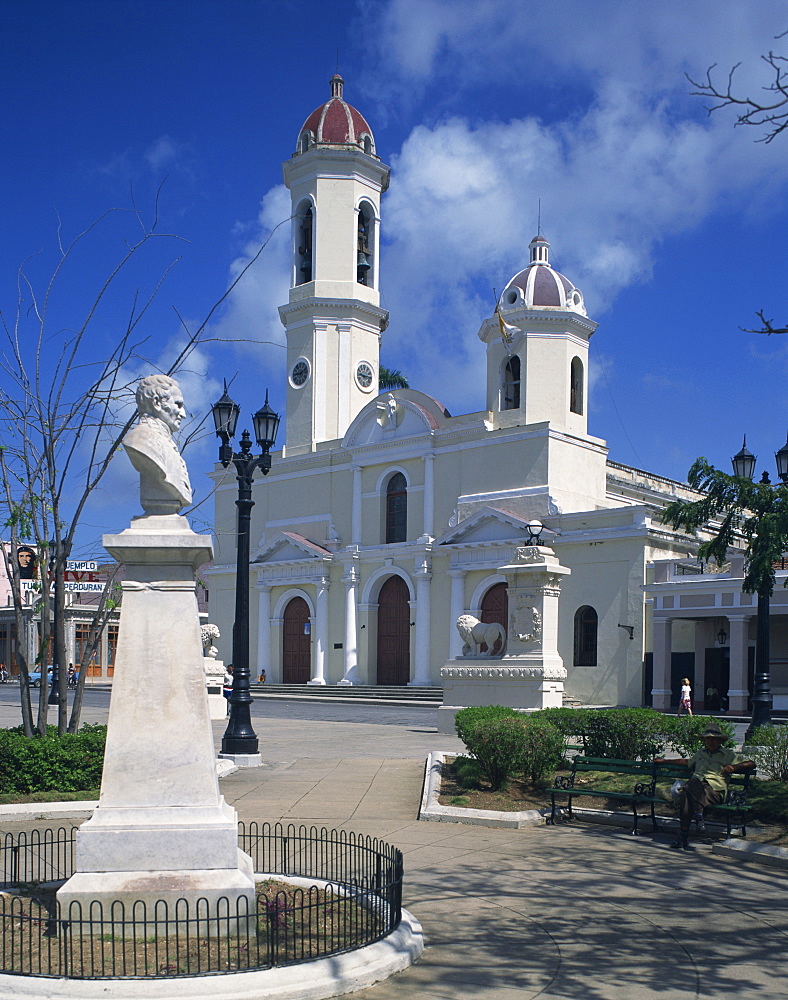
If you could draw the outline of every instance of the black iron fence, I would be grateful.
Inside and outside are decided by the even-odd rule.
[[[254,970],[308,961],[363,947],[388,935],[400,923],[403,867],[401,851],[374,838],[313,827],[239,823],[239,846],[251,856],[259,879],[253,904],[247,898],[145,903],[141,901],[60,905],[55,892],[74,871],[75,829],[46,830],[6,836],[0,842],[0,974],[91,979],[188,976]]]

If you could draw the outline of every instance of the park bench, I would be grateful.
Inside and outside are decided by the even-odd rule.
[[[556,775],[551,793],[551,813],[547,823],[553,825],[556,821],[557,799],[564,798],[568,801],[568,819],[573,820],[572,802],[575,797],[582,796],[602,798],[626,803],[631,807],[633,820],[632,835],[638,835],[638,819],[637,804],[643,800],[643,793],[653,788],[652,783],[654,766],[652,761],[638,761],[588,757],[583,755],[573,757],[570,775]],[[583,775],[598,774],[624,775],[633,779],[632,791],[622,791],[617,789],[589,788],[582,782]]]
[[[676,780],[686,780],[692,772],[683,764],[597,758],[579,755],[573,759],[570,775],[556,775],[551,793],[551,814],[547,824],[555,824],[558,797],[567,798],[569,821],[573,819],[572,802],[574,797],[583,796],[602,798],[626,803],[631,807],[633,820],[632,834],[637,836],[639,819],[638,806],[649,806],[653,830],[659,831],[656,810],[657,805],[671,803],[667,788]],[[746,815],[750,808],[747,801],[750,780],[756,774],[754,770],[730,776],[726,799],[718,805],[707,807],[707,811],[714,811],[725,817],[727,834],[730,838],[735,816],[739,818],[743,837],[746,837]],[[601,788],[590,789],[582,783],[582,776],[595,773],[630,776],[634,778],[631,792]],[[664,794],[658,790],[664,786]]]
[[[725,818],[727,837],[731,836],[732,825],[741,826],[742,837],[746,837],[746,816],[751,807],[747,801],[750,788],[750,781],[755,775],[755,769],[743,773],[730,775],[727,792],[723,802],[712,806],[707,806],[705,813],[714,812]],[[654,774],[651,786],[640,796],[640,800],[650,804],[653,828],[656,832],[659,828],[655,811],[657,805],[669,801],[668,797],[659,794],[659,786],[671,786],[675,780],[687,780],[692,772],[684,765],[669,762],[654,765]],[[740,820],[734,824],[736,816]]]

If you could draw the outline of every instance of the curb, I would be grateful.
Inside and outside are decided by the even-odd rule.
[[[421,804],[418,818],[425,821],[462,823],[470,825],[494,827],[509,829],[518,829],[545,823],[545,819],[550,810],[531,810],[516,812],[509,812],[472,809],[442,805],[439,801],[442,768],[446,753],[431,752],[427,759]]]
[[[442,768],[445,758],[451,754],[432,752],[427,758],[419,816],[419,820],[434,822],[448,822],[508,829],[518,829],[545,824],[551,809],[506,812],[445,806],[439,802]],[[728,838],[721,844],[712,845],[712,854],[737,860],[788,870],[788,849],[735,838]],[[602,825],[631,828],[630,815],[611,811],[575,807],[572,812],[576,818]],[[678,829],[678,820],[671,817],[660,817],[660,827],[674,831]],[[559,809],[558,816],[563,819],[566,815],[566,809]],[[711,829],[718,824],[707,824]],[[720,832],[725,828],[719,825]]]
[[[782,869],[788,869],[788,849],[732,838],[712,847],[712,854],[730,858],[738,861],[749,862]]]

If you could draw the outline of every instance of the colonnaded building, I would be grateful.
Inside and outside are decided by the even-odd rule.
[[[440,685],[440,668],[463,649],[454,622],[465,613],[509,627],[505,578],[500,570],[529,539],[529,521],[544,522],[543,539],[572,573],[561,581],[557,647],[568,673],[565,694],[584,703],[667,706],[676,699],[681,676],[691,676],[698,701],[716,696],[736,710],[746,708],[755,634],[755,600],[741,591],[741,557],[717,573],[697,564],[695,543],[661,523],[659,511],[673,498],[697,496],[677,482],[609,460],[605,441],[588,434],[588,350],[597,325],[586,313],[582,292],[550,265],[548,242],[539,234],[531,242],[525,267],[507,282],[497,308],[479,329],[479,367],[486,365],[486,410],[454,416],[432,395],[409,389],[378,395],[379,347],[389,316],[380,304],[381,198],[389,183],[389,169],[377,155],[373,133],[363,116],[343,99],[343,78],[332,78],[330,99],[306,118],[283,172],[292,200],[292,288],[279,313],[286,332],[288,359],[285,442],[266,478],[255,481],[252,532],[250,629],[252,674],[265,670],[268,682],[298,684]],[[222,631],[221,654],[230,661],[235,579],[236,482],[216,466],[216,562],[210,571],[211,617]],[[787,592],[777,589],[773,602],[775,704],[788,700]]]

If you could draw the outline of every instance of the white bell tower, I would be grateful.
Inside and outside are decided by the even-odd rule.
[[[284,181],[292,196],[292,277],[288,303],[278,309],[287,337],[286,455],[313,451],[319,443],[341,438],[357,414],[377,392],[380,337],[388,322],[388,312],[380,307],[379,283],[380,199],[388,185],[390,169],[376,155],[373,133],[362,115],[343,100],[343,78],[336,74],[331,80],[331,98],[312,113],[301,128],[295,153],[283,166]]]
[[[583,438],[588,435],[588,368],[589,340],[599,325],[588,317],[581,292],[568,279],[553,268],[549,261],[549,244],[540,233],[530,242],[530,264],[510,280],[500,297],[495,314],[482,324],[478,335],[487,345],[487,408],[494,413],[499,425],[528,425],[547,422],[555,429]]]

